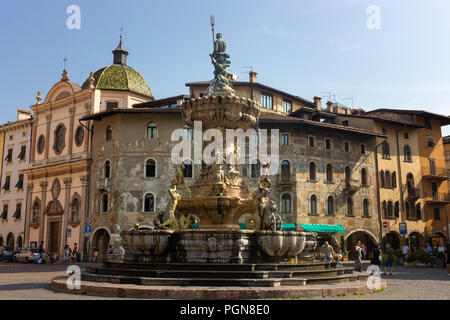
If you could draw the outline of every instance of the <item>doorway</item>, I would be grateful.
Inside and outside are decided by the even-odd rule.
[[[58,222],[50,222],[49,227],[50,231],[49,238],[49,247],[48,251],[54,256],[57,256],[59,251],[59,243],[60,227],[60,223]]]

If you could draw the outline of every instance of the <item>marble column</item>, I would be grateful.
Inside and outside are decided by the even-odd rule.
[[[39,242],[44,241],[44,234],[45,224],[44,226],[45,220],[45,213],[46,201],[46,197],[48,182],[46,181],[42,181],[40,182],[41,192],[41,204],[39,222]],[[48,243],[44,243],[44,246],[48,247]]]
[[[27,186],[26,210],[25,213],[25,226],[23,243],[23,247],[30,247],[30,227],[32,216],[32,208],[33,188],[34,184],[32,183],[28,183]]]

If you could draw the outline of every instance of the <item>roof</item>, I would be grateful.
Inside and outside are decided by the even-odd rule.
[[[81,121],[94,120],[100,120],[105,117],[117,114],[139,114],[148,113],[146,114],[155,113],[181,113],[180,107],[176,107],[172,108],[134,108],[118,109],[120,108],[105,111],[89,115],[80,119]]]
[[[303,98],[274,88],[257,82],[256,82],[255,82],[234,81],[232,86],[250,86],[257,87],[263,90],[275,92],[290,98],[290,99],[295,100],[301,103],[311,107],[315,109],[316,105],[312,102],[308,100]],[[200,81],[196,82],[191,82],[184,84],[189,87],[202,86],[209,86],[210,82],[211,81]]]
[[[393,109],[388,109],[380,108],[382,109],[377,109],[365,112],[368,114],[380,112],[389,112],[403,114],[411,114],[438,119],[442,122],[441,123],[446,125],[450,124],[450,117],[448,116],[443,115],[422,110],[413,110]]]
[[[107,67],[100,69],[94,73],[94,88],[102,90],[121,90],[134,92],[145,96],[153,98],[153,95],[148,84],[142,75],[137,71],[132,68],[125,65],[114,64]],[[82,86],[83,89],[89,88],[89,79],[87,79]]]
[[[164,106],[173,104],[175,101],[175,103],[179,100],[186,100],[191,98],[191,96],[189,95],[176,95],[178,96],[174,96],[156,100],[149,101],[141,103],[135,104],[134,103],[133,108],[151,108]]]
[[[337,131],[347,133],[355,134],[372,136],[381,137],[385,138],[387,136],[380,133],[374,131],[352,127],[334,124],[329,123],[303,119],[284,115],[273,113],[261,112],[259,119],[259,124],[289,124],[308,127],[312,127],[321,129],[325,129],[333,131]]]
[[[386,122],[397,125],[406,126],[411,127],[422,128],[425,126],[423,125],[411,122],[401,121],[382,117],[378,116],[363,114],[338,114],[338,116],[343,118],[348,117],[358,118],[369,119],[377,121],[381,121]]]

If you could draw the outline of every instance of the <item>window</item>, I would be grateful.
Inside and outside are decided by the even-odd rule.
[[[273,99],[272,95],[263,93],[261,95],[261,106],[264,108],[273,109]]]
[[[387,216],[391,218],[393,217],[393,205],[392,201],[388,201],[387,206]]]
[[[106,109],[107,111],[112,110],[118,108],[118,102],[106,102]]]
[[[156,162],[152,159],[150,159],[146,161],[145,174],[146,177],[156,177]]]
[[[38,200],[37,202],[35,199],[35,201],[32,208],[32,224],[35,225],[39,224],[40,205],[40,204]]]
[[[149,193],[146,193],[144,197],[144,212],[154,212],[155,210],[155,200],[153,194]]]
[[[311,195],[310,200],[310,214],[312,215],[316,215],[317,213],[317,199],[316,195]]]
[[[409,145],[404,145],[404,162],[412,162],[412,160],[411,149]]]
[[[312,181],[316,181],[316,166],[314,162],[310,162],[309,165],[309,180]]]
[[[386,171],[385,174],[385,188],[391,188],[391,184],[392,180],[391,179],[391,175],[389,171]]]
[[[404,134],[404,139],[409,139],[409,135],[406,131]]]
[[[153,122],[151,122],[147,124],[147,139],[156,139],[157,137],[157,127],[155,123]]]
[[[349,142],[344,142],[344,150],[345,152],[349,152],[350,150],[349,146]]]
[[[76,130],[75,135],[75,142],[76,146],[81,146],[82,142],[83,144],[84,136],[84,131],[83,127],[79,126]]]
[[[389,143],[386,141],[385,140],[382,144],[382,158],[385,159],[390,159],[390,150]]]
[[[434,147],[435,143],[434,145],[434,137],[430,136],[427,136],[427,146],[430,147]]]
[[[394,216],[395,218],[399,218],[399,201],[397,201],[395,202],[394,211]]]
[[[54,144],[53,148],[56,154],[60,154],[64,148],[65,144],[65,127],[61,124],[59,124],[54,133]]]
[[[434,220],[440,220],[440,210],[439,208],[435,208],[433,209],[434,215]]]
[[[433,158],[429,158],[430,174],[431,175],[436,175],[436,160]]]
[[[424,121],[424,124],[427,129],[432,129],[432,122],[430,118],[426,118]]]
[[[44,150],[45,144],[45,139],[43,135],[41,135],[38,140],[37,144],[37,148],[38,154],[42,154]]]
[[[190,126],[186,125],[184,127],[184,139],[187,140],[192,140],[193,134],[192,128]]]
[[[281,145],[289,145],[289,135],[287,134],[282,134],[281,137]]]
[[[13,218],[18,219],[20,219],[21,215],[21,209],[22,205],[21,203],[17,203],[16,206],[16,210],[13,215]]]
[[[383,216],[386,218],[388,218],[387,207],[387,202],[385,201],[382,202],[382,206]]]
[[[349,216],[353,216],[353,201],[350,196],[349,198],[348,196],[347,201],[347,215]]]
[[[10,176],[6,176],[5,179],[5,183],[2,188],[3,190],[8,191],[10,190],[10,178],[11,178]]]
[[[416,206],[416,219],[420,220],[421,218],[421,208],[419,202]]]
[[[251,166],[251,178],[258,178],[260,175],[260,164],[259,160],[256,160],[256,163],[252,163]]]
[[[387,130],[384,128],[382,128],[382,134],[387,135]]]
[[[385,175],[383,170],[381,170],[380,173],[380,183],[382,188],[385,188],[386,185],[385,180]]]
[[[333,215],[334,213],[334,198],[331,196],[330,195],[327,199],[327,214],[329,215]]]
[[[18,159],[21,160],[25,160],[26,152],[26,145],[22,145],[24,146],[21,146],[21,150],[18,156]]]
[[[3,204],[3,210],[1,216],[0,214],[0,218],[5,220],[7,219],[8,211],[8,204]]]
[[[102,212],[108,212],[108,204],[109,200],[108,197],[108,193],[107,195],[106,193],[102,195]]]
[[[366,152],[365,145],[363,144],[361,144],[361,153],[362,155],[366,154]]]
[[[411,219],[410,206],[409,202],[406,202],[405,205],[406,217],[407,219]]]
[[[361,171],[361,185],[366,186],[368,185],[367,180],[367,170],[364,168],[362,168]]]
[[[106,162],[105,160],[104,167],[104,177],[106,178],[110,178],[111,174],[111,167],[110,162],[108,159]]]
[[[183,174],[185,178],[192,178],[193,176],[193,172],[192,161],[190,160],[184,160],[184,167]]]
[[[9,138],[10,141],[12,141],[14,137],[13,135],[10,135]]]
[[[393,172],[392,175],[392,182],[391,186],[392,188],[396,188],[397,186],[396,172]]]
[[[24,175],[25,174],[19,174],[19,176],[17,184],[16,183],[15,187],[20,190],[23,189]]]
[[[326,150],[330,150],[331,148],[331,141],[330,139],[326,139],[325,142],[325,146]]]
[[[79,221],[79,212],[80,202],[78,198],[76,197],[74,198],[73,199],[71,205],[71,212],[70,221],[75,223]]]
[[[112,138],[112,127],[111,125],[107,125],[105,135],[105,139],[106,141],[110,141]]]
[[[282,195],[281,208],[281,213],[291,213],[291,197],[290,195],[285,193],[285,194]]]
[[[285,178],[291,177],[290,176],[290,165],[289,161],[285,160],[284,159],[281,163],[281,176]]]
[[[326,181],[328,182],[332,182],[333,180],[333,171],[332,166],[331,164],[327,164],[326,167]]]
[[[350,167],[346,166],[348,167],[345,167],[345,181],[347,185],[349,185],[351,180],[351,171]]]
[[[292,103],[289,101],[283,100],[282,104],[283,112],[284,113],[288,114],[289,113],[292,111]]]
[[[315,146],[315,137],[311,136],[309,136],[308,139],[308,144],[310,148],[314,148]]]
[[[438,186],[436,182],[432,182],[431,184],[432,188],[432,194],[433,200],[438,200]]]
[[[8,163],[12,162],[13,149],[8,149],[8,151],[7,155],[5,159],[6,162]]]
[[[368,217],[370,216],[369,205],[369,201],[368,199],[364,199],[363,202],[363,215],[364,217]]]

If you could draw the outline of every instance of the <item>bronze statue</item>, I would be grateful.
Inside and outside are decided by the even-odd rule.
[[[230,65],[231,62],[228,59],[230,56],[225,52],[226,48],[226,42],[222,38],[222,34],[218,33],[216,36],[217,39],[214,43],[214,51],[210,55],[212,63],[215,69],[214,74],[215,77],[214,82],[212,89],[212,94],[217,93],[225,93],[234,94],[234,90],[232,88],[232,84],[229,78],[229,74],[226,70]]]

